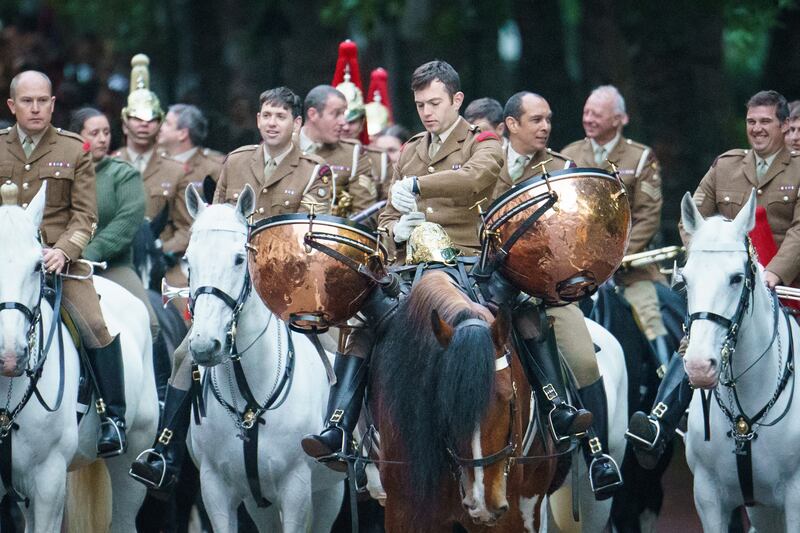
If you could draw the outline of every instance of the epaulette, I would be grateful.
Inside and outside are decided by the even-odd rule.
[[[225,158],[225,154],[222,153],[216,150],[212,149],[205,147],[200,149],[200,153],[205,157],[217,162],[221,163]]]
[[[68,137],[80,142],[82,144],[84,143],[84,139],[79,135],[73,132],[60,128],[56,128],[56,133],[63,136]]]
[[[9,134],[13,126],[11,126],[4,128],[0,129],[0,135],[4,135]]]
[[[546,152],[547,152],[549,156],[553,157],[555,159],[560,159],[565,162],[572,162],[572,160],[568,157],[561,153],[551,149],[552,148],[546,148]]]
[[[630,139],[625,139],[625,143],[629,146],[639,149],[641,151],[643,151],[647,150],[652,152],[652,149],[648,146]]]
[[[235,154],[246,152],[250,152],[256,150],[261,145],[255,144],[251,145],[245,145],[235,149],[228,154],[228,157]]]
[[[485,132],[478,133],[475,138],[477,143],[479,143],[491,139],[495,140],[500,141],[499,137],[496,133],[489,131]]]
[[[377,148],[370,145],[365,145],[364,147],[365,151],[375,153],[382,154],[387,152],[383,149]]]
[[[313,163],[323,165],[327,162],[321,157],[316,154],[309,153],[305,152],[301,152],[299,157],[302,159],[305,159]]]
[[[800,151],[795,150],[791,150],[790,152],[790,156],[793,157],[800,157]]]
[[[749,153],[749,149],[732,149],[721,154],[716,157],[711,166],[712,168],[715,167],[718,161],[723,158],[730,158],[734,157],[743,158]]]
[[[562,151],[565,151],[574,147],[577,147],[582,144],[589,141],[588,137],[583,139],[579,140],[573,142],[562,148]]]
[[[469,131],[473,133],[478,133],[480,132],[480,128],[478,125],[470,124],[469,127]]]
[[[347,139],[343,138],[339,141],[343,144],[354,145],[361,145],[360,141],[352,139]]]
[[[118,158],[122,158],[122,151],[123,150],[119,149],[110,154],[109,153],[110,157]]]

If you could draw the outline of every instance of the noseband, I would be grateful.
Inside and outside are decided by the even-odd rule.
[[[230,355],[234,355],[236,351],[235,346],[235,340],[238,322],[241,311],[251,292],[251,283],[249,270],[247,267],[244,280],[244,284],[237,299],[232,298],[229,294],[214,286],[209,285],[200,287],[191,295],[189,305],[191,314],[194,315],[194,308],[196,300],[203,294],[211,295],[216,297],[223,301],[233,312],[233,316],[230,327],[226,334],[226,344]]]
[[[39,295],[38,299],[33,309],[20,302],[13,301],[7,302],[0,302],[0,311],[7,310],[15,310],[21,312],[25,317],[28,322],[28,330],[26,334],[27,342],[26,349],[29,353],[35,341],[36,327],[41,323],[41,303],[46,285],[45,278],[45,274],[42,262],[38,262],[36,269],[39,273],[40,282]]]

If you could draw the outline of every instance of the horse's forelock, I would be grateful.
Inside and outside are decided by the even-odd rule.
[[[224,228],[229,229],[240,229],[247,232],[247,222],[241,214],[236,210],[234,206],[227,204],[213,204],[201,212],[195,220],[191,227],[191,231],[215,230]]]
[[[33,242],[37,242],[37,229],[25,213],[23,209],[17,206],[2,206],[0,209],[0,226],[3,230],[0,234],[0,246],[6,249],[11,249],[12,246],[23,247],[29,247]]]

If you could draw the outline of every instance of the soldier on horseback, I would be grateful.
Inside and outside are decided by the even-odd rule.
[[[411,85],[417,109],[426,131],[412,137],[405,146],[396,166],[387,207],[380,217],[380,226],[386,227],[390,236],[390,255],[398,264],[414,254],[412,234],[424,224],[432,222],[442,226],[453,241],[456,249],[467,256],[475,256],[481,245],[477,231],[481,221],[479,211],[469,208],[480,201],[491,198],[503,165],[503,152],[499,138],[492,132],[481,132],[458,115],[463,98],[457,72],[446,62],[432,61],[421,66],[413,73]],[[528,379],[544,392],[542,396],[549,404],[551,428],[558,441],[584,435],[592,425],[592,413],[568,404],[555,340],[548,327],[540,334],[540,308],[530,303],[530,298],[518,298],[519,291],[495,272],[484,285],[485,298],[498,306],[513,308],[515,326],[521,338],[518,348]],[[369,355],[373,346],[377,327],[396,304],[396,298],[376,289],[362,312],[372,328],[355,330],[348,334],[344,351],[337,353],[335,368],[337,382],[331,389],[326,426],[320,435],[307,435],[302,443],[305,452],[336,470],[346,470],[341,460],[358,419],[363,398]],[[600,439],[592,439],[591,479],[597,499],[607,498],[621,480],[616,464],[603,450]],[[606,406],[604,394],[585,395],[584,400],[604,423]],[[585,365],[594,365],[594,381],[603,389],[590,341]],[[422,260],[453,262],[454,253],[446,253],[438,258],[426,258]],[[584,329],[582,314],[575,308]],[[464,278],[462,284],[472,283]]]

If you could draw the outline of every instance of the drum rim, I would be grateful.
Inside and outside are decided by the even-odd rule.
[[[507,203],[507,201],[525,192],[534,187],[539,185],[544,181],[543,174],[539,174],[528,179],[514,186],[495,199],[490,205],[482,220],[488,221],[497,211],[501,207]],[[590,167],[577,167],[548,172],[549,176],[552,182],[571,174],[580,174],[612,180],[619,183],[618,179],[612,174],[602,169]],[[484,227],[482,222],[481,227]]]
[[[308,214],[300,213],[290,213],[264,218],[252,226],[251,237],[257,233],[269,227],[301,222],[307,224],[309,220]],[[379,241],[377,235],[365,226],[347,219],[330,215],[315,215],[314,221],[336,226],[359,233],[375,242]]]

